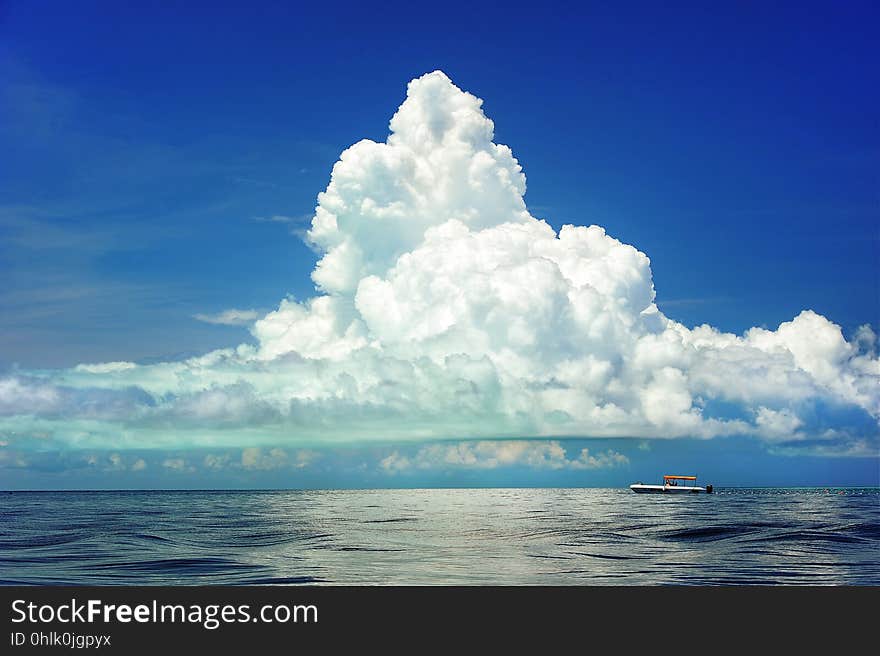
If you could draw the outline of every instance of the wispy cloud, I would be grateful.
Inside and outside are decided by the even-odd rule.
[[[245,176],[233,176],[231,179],[234,183],[272,189],[280,189],[282,186],[274,182]]]
[[[732,297],[719,295],[720,296],[670,299],[661,299],[657,301],[658,306],[663,307],[684,307],[723,303],[728,303],[733,300]]]
[[[245,310],[232,308],[215,314],[196,313],[193,318],[199,321],[212,324],[236,326],[251,324],[261,316],[260,312],[251,309]]]
[[[276,214],[277,215],[265,216],[259,216],[253,217],[253,222],[264,223],[298,224],[305,225],[311,221],[311,215],[300,215],[296,217]]]
[[[292,216],[277,214],[266,216],[255,216],[251,220],[258,223],[266,223],[279,224],[287,226],[289,233],[307,242],[307,233],[313,214],[301,214],[296,216]]]

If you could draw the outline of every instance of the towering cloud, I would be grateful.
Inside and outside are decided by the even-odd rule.
[[[0,432],[19,442],[41,437],[69,444],[126,446],[216,444],[251,446],[370,438],[405,439],[592,436],[653,437],[756,435],[775,445],[801,445],[828,453],[877,453],[880,406],[880,369],[872,331],[867,326],[849,343],[838,326],[808,309],[773,331],[755,328],[738,337],[704,325],[692,330],[663,315],[656,306],[649,257],[594,226],[564,226],[559,232],[530,214],[524,202],[526,179],[509,147],[493,143],[494,124],[482,113],[481,100],[459,89],[439,70],[412,81],[385,143],[362,140],[343,152],[319,201],[307,237],[321,256],[312,274],[319,295],[302,303],[286,300],[251,326],[255,342],[184,361],[144,366],[122,363],[82,365],[71,370],[19,374],[0,380]]]

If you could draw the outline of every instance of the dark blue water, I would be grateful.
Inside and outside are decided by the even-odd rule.
[[[570,585],[745,584],[880,585],[880,489],[865,489],[731,489],[700,496],[635,495],[627,489],[540,489],[160,492],[0,492],[0,583],[11,584],[464,584]]]

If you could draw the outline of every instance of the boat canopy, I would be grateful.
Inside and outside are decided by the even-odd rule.
[[[679,480],[697,480],[697,476],[692,476],[670,475],[663,475],[664,480],[674,479]]]

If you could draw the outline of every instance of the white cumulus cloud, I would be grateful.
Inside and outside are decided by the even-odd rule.
[[[274,448],[265,453],[260,447],[250,447],[243,450],[241,456],[241,466],[245,469],[269,470],[282,468],[288,465],[288,457],[286,452],[279,448]]]
[[[598,469],[624,465],[629,462],[627,457],[611,449],[594,455],[586,448],[582,449],[576,458],[569,458],[565,449],[558,440],[511,440],[507,441],[483,441],[425,445],[419,449],[414,456],[401,455],[398,450],[379,461],[379,467],[390,474],[410,470],[470,468],[477,469],[495,469],[505,467],[519,466],[537,469]]]
[[[118,448],[188,444],[244,447],[240,467],[269,469],[282,459],[266,447],[376,438],[413,440],[519,438],[552,438],[544,441],[500,441],[490,457],[474,445],[424,447],[427,459],[530,463],[564,467],[606,467],[614,456],[585,452],[571,460],[555,439],[563,436],[659,438],[755,435],[778,447],[788,441],[813,444],[823,452],[877,451],[880,410],[880,372],[874,332],[866,325],[848,342],[837,324],[808,309],[773,330],[753,328],[738,336],[705,325],[690,329],[657,309],[649,256],[593,225],[566,225],[558,231],[531,215],[525,203],[526,177],[509,147],[494,143],[494,123],[482,113],[482,100],[459,89],[440,71],[412,80],[385,142],[360,141],[343,152],[319,198],[307,237],[320,256],[312,275],[319,295],[302,301],[285,299],[269,314],[235,310],[199,318],[221,323],[250,323],[255,342],[181,361],[141,366],[125,363],[82,365],[69,370],[30,372],[0,378],[0,434],[46,434],[58,441]],[[402,461],[389,457],[386,469],[401,468]]]
[[[188,464],[186,460],[182,458],[167,458],[162,462],[162,466],[165,468],[175,472],[191,472],[196,471],[194,467]]]
[[[234,458],[229,452],[220,454],[209,453],[204,456],[202,463],[205,469],[217,471],[228,469],[261,470],[294,469],[304,469],[321,458],[321,454],[316,451],[305,449],[289,451],[279,448],[264,449],[260,447],[247,447],[241,450],[240,456]]]

